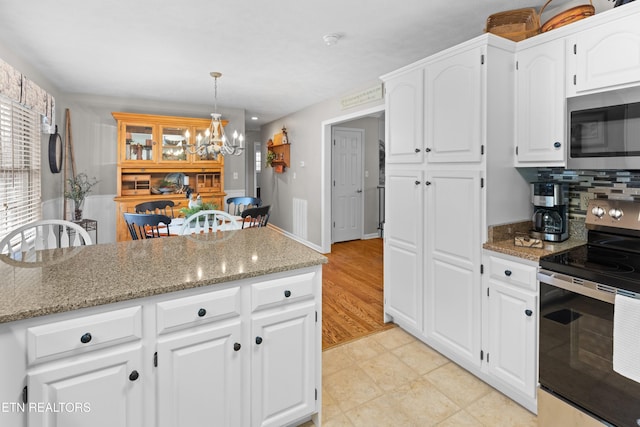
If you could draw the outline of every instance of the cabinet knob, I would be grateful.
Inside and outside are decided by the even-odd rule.
[[[418,153],[421,151],[419,148],[415,148],[415,152]]]
[[[241,348],[241,344],[236,342],[233,347],[234,351],[238,352]]]
[[[81,336],[80,341],[85,344],[90,342],[92,340],[92,336],[91,333],[88,332]]]
[[[511,276],[512,272],[509,270],[505,270],[504,273],[506,276]]]
[[[416,180],[415,183],[415,185],[420,185],[420,181]]]
[[[531,317],[533,313],[532,310],[528,309],[526,311],[525,309],[525,314],[530,317],[530,315]]]
[[[425,181],[425,185],[428,186],[432,184],[430,181]]]
[[[555,146],[553,147],[557,149],[561,147],[561,143],[560,142],[555,142],[553,145]]]
[[[132,381],[136,381],[139,377],[139,373],[135,370],[134,370],[130,373],[129,378],[129,380]]]
[[[262,337],[258,336],[259,337],[256,337],[255,341],[257,345],[260,345],[261,344],[263,340]]]
[[[197,314],[198,314],[199,317],[204,317],[206,314],[206,309],[202,308],[200,309],[199,309]]]
[[[289,298],[291,295],[291,291],[289,290],[285,290],[284,292],[284,296],[287,298]]]
[[[425,152],[429,153],[430,151],[431,153],[431,149],[429,148],[425,148]]]

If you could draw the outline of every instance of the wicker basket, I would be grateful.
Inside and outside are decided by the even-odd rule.
[[[530,37],[534,36],[540,32],[540,26],[539,15],[534,8],[525,8],[500,12],[490,15],[487,19],[485,31],[514,41],[520,41]]]
[[[541,32],[547,32],[593,15],[595,14],[595,8],[593,5],[592,0],[589,0],[589,4],[573,7],[555,15],[544,23],[541,28]],[[548,0],[539,12],[541,16],[546,6],[553,0]]]

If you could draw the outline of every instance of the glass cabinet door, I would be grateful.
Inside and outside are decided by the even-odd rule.
[[[161,128],[161,161],[176,162],[188,162],[188,154],[187,147],[190,141],[191,137],[190,133],[186,127],[162,127]]]
[[[198,162],[211,162],[220,163],[223,156],[218,153],[217,160],[215,157],[214,152],[214,148],[211,146],[205,146],[207,147],[202,147],[195,152],[193,161],[197,163]],[[197,147],[200,140],[203,140],[209,128],[196,128],[194,141]]]
[[[154,153],[153,146],[155,143],[153,137],[153,126],[148,125],[126,124],[125,129],[125,145],[124,160],[137,161],[154,161]]]

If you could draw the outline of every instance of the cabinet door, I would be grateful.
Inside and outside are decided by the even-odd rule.
[[[143,425],[143,396],[142,392],[144,377],[150,373],[144,370],[142,360],[142,350],[140,346],[134,350],[104,351],[93,357],[71,358],[65,359],[44,370],[34,369],[27,376],[29,403],[36,406],[28,412],[28,427],[45,426],[83,426],[102,427],[125,426],[138,427]]]
[[[423,68],[418,68],[399,75],[385,82],[386,93],[385,97],[386,111],[386,143],[385,158],[388,163],[422,163],[424,143],[423,138]]]
[[[516,127],[516,166],[564,166],[566,156],[566,121],[564,81],[565,70],[564,39],[559,39],[518,52],[516,65],[516,109],[515,113]]]
[[[423,267],[422,263],[423,245],[423,229],[424,217],[423,202],[424,184],[422,171],[396,171],[387,169],[385,205],[384,266],[384,310],[386,315],[393,317],[394,321],[403,327],[418,331],[422,331],[422,297]]]
[[[137,122],[120,122],[119,139],[118,143],[119,163],[126,164],[135,165],[143,167],[152,165],[157,162],[157,127],[151,123]]]
[[[251,386],[251,426],[276,427],[286,425],[299,418],[313,414],[316,410],[316,396],[315,373],[316,342],[315,329],[315,305],[314,300],[253,316],[251,322],[251,351],[252,355]]]
[[[498,378],[530,398],[535,399],[536,389],[536,361],[537,357],[536,336],[537,312],[537,297],[535,293],[521,290],[513,286],[497,280],[490,280],[489,313],[489,342],[487,358],[490,374]]]
[[[455,162],[481,162],[482,126],[481,122],[483,115],[482,100],[483,78],[482,74],[483,48],[473,48],[430,64],[426,67],[425,101],[425,126],[427,157],[428,163]]]
[[[481,246],[480,238],[482,220],[480,171],[444,171],[427,174],[426,216],[427,220],[425,235],[426,248],[425,259],[425,329],[427,338],[442,348],[448,350],[452,357],[470,362],[475,365],[480,365],[481,335],[481,283],[480,268]]]
[[[173,334],[169,339],[159,341],[157,349],[158,353],[157,418],[159,427],[190,426],[201,425],[206,419],[213,425],[230,427],[246,425],[247,419],[243,420],[247,408],[242,408],[242,361],[250,349],[241,344],[241,326],[239,321],[199,330],[193,329]]]
[[[612,22],[582,31],[574,36],[568,45],[574,61],[574,84],[570,88],[568,95],[625,85],[636,84],[640,81],[640,27],[637,15],[619,19]]]
[[[193,144],[193,129],[183,125],[160,125],[159,142],[159,157],[158,159],[160,163],[173,163],[177,166],[188,164],[191,156],[188,150],[189,144]]]

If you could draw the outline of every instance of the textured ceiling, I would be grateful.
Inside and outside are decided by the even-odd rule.
[[[47,76],[62,92],[213,105],[213,82],[209,71],[221,71],[223,75],[218,84],[218,106],[245,109],[247,116],[259,115],[259,124],[271,121],[315,103],[359,89],[381,75],[482,33],[487,16],[499,11],[529,6],[541,7],[545,0],[469,0],[447,1],[423,0],[277,0],[269,2],[258,0],[0,0],[0,42]],[[343,36],[335,46],[326,46],[321,37],[328,33],[338,33]]]

